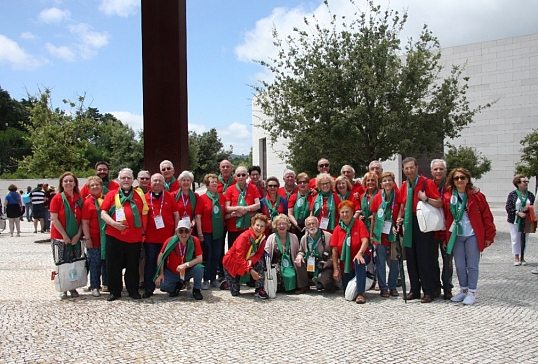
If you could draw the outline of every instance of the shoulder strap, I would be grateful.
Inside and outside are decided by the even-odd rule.
[[[428,178],[425,177],[424,182],[423,180],[423,185],[422,192],[425,192],[426,186],[426,185]]]

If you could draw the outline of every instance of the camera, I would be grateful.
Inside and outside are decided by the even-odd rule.
[[[327,252],[323,252],[323,254],[318,258],[316,264],[317,262],[317,267],[318,271],[320,271],[324,269],[324,264],[329,258],[329,253]]]

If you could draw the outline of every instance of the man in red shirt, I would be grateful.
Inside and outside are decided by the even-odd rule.
[[[228,188],[236,183],[236,179],[232,176],[233,166],[228,160],[222,160],[219,165],[219,169],[220,173],[218,177],[218,183],[217,192],[220,194],[225,194]]]
[[[148,220],[144,245],[145,258],[144,273],[144,292],[141,298],[148,298],[152,296],[155,288],[155,283],[152,281],[157,268],[158,256],[165,241],[174,235],[174,230],[180,218],[177,204],[172,194],[164,190],[164,177],[158,173],[151,176],[151,191],[147,192],[145,196],[149,208],[148,215]]]
[[[317,168],[319,173],[325,173],[330,174],[330,163],[327,159],[323,158],[322,158],[318,161],[317,166]],[[317,192],[316,177],[313,178],[309,180],[309,189],[312,191]],[[334,181],[336,177],[331,176]]]
[[[175,195],[178,190],[179,190],[180,186],[178,181],[175,176],[175,170],[172,162],[168,160],[163,160],[160,164],[159,168],[164,178],[164,186],[165,190]]]
[[[407,297],[408,300],[416,299],[420,298],[420,289],[422,288],[424,295],[421,301],[423,303],[428,303],[432,302],[435,296],[434,287],[434,280],[437,251],[437,247],[433,242],[434,232],[422,233],[419,227],[416,212],[417,204],[419,200],[428,203],[437,208],[442,206],[442,203],[439,192],[433,181],[418,173],[418,166],[415,158],[410,157],[403,159],[403,172],[407,178],[403,183],[400,189],[402,204],[405,208],[401,209],[397,221],[397,225],[403,225],[404,229],[404,234],[403,245],[406,251],[407,265],[411,285],[411,289]]]
[[[283,198],[287,200],[285,201],[289,201],[291,195],[296,193],[298,191],[298,187],[296,183],[296,176],[295,172],[289,169],[288,169],[284,171],[283,175],[284,185],[278,189],[278,194]]]
[[[115,181],[111,181],[109,178],[110,169],[109,164],[105,161],[98,161],[95,165],[95,174],[100,177],[103,182],[103,186],[102,191],[103,195],[106,195],[109,191],[113,191],[119,189],[119,184]],[[90,196],[90,192],[88,186],[84,183],[80,191],[82,198],[85,199]]]
[[[158,257],[159,267],[159,273],[155,280],[155,284],[164,292],[168,292],[170,297],[177,297],[187,281],[192,278],[194,282],[193,295],[194,299],[199,300],[203,299],[201,292],[201,286],[204,270],[201,264],[203,260],[203,254],[199,240],[196,236],[191,236],[191,222],[185,219],[181,219],[177,225],[176,234],[168,239],[164,244]]]
[[[125,267],[125,285],[131,298],[140,300],[141,296],[138,292],[139,280],[138,265],[142,241],[147,221],[148,208],[144,194],[140,190],[133,187],[134,176],[132,170],[124,167],[119,173],[120,188],[106,195],[104,200],[100,207],[102,220],[107,224],[106,231],[106,258],[108,283],[110,295],[107,301],[113,301],[121,297],[122,286],[122,271]]]

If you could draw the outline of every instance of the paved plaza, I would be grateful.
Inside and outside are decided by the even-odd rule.
[[[6,230],[0,234],[0,363],[125,363],[144,362],[301,363],[349,363],[372,362],[399,363],[431,362],[452,363],[538,363],[538,275],[530,274],[538,260],[538,237],[532,233],[526,254],[527,266],[514,267],[503,206],[493,206],[498,233],[495,243],[482,256],[477,303],[469,307],[439,299],[430,304],[411,301],[405,304],[402,298],[381,298],[375,290],[366,293],[367,304],[359,305],[344,300],[342,291],[332,294],[309,293],[304,295],[280,294],[273,300],[261,300],[254,298],[253,288],[242,287],[240,298],[232,297],[229,292],[214,289],[203,291],[204,301],[194,301],[191,292],[182,291],[176,299],[158,291],[151,299],[131,300],[125,293],[121,300],[107,303],[105,293],[97,299],[79,289],[80,297],[61,301],[50,278],[54,269],[49,242],[36,242],[46,238],[45,234],[33,234],[33,224],[22,222],[22,236],[11,238]],[[454,284],[458,287],[455,271]]]

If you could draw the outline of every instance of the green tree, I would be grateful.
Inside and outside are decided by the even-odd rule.
[[[411,39],[403,46],[399,38],[407,19],[407,14],[391,10],[384,11],[369,0],[366,13],[358,8],[353,16],[331,14],[330,26],[324,28],[313,15],[312,20],[304,19],[305,29],[295,28],[293,34],[282,40],[274,28],[274,43],[278,50],[278,57],[256,61],[269,70],[275,78],[272,82],[261,81],[253,87],[258,105],[269,120],[262,122],[261,127],[268,132],[272,143],[283,137],[289,139],[289,147],[282,157],[297,170],[315,173],[315,159],[325,156],[335,165],[351,164],[361,170],[373,159],[387,159],[397,153],[408,155],[421,155],[437,152],[444,137],[455,138],[465,126],[472,122],[472,116],[491,104],[470,109],[466,96],[468,78],[462,77],[463,67],[453,66],[445,78],[440,77],[443,67],[439,43],[425,25],[417,40]],[[329,11],[328,1],[324,1]]]
[[[520,173],[526,176],[530,177],[534,177],[536,180],[535,195],[538,189],[538,129],[534,129],[534,130],[523,138],[519,143],[524,146],[521,152],[521,161],[516,167],[516,173]]]
[[[193,132],[192,133],[197,136],[198,149],[197,160],[197,167],[192,169],[195,178],[195,182],[199,183],[203,181],[203,177],[208,173],[218,173],[219,169],[219,162],[224,159],[228,159],[232,152],[232,147],[228,150],[224,149],[224,145],[219,137],[215,128],[210,129],[210,130],[199,135]],[[191,147],[189,145],[189,151],[191,151]],[[188,140],[191,140],[190,135]]]
[[[479,151],[472,147],[462,146],[457,147],[450,145],[447,153],[445,154],[444,158],[447,164],[448,172],[454,168],[461,167],[468,169],[474,179],[480,179],[483,175],[491,170],[491,160],[484,156]]]

